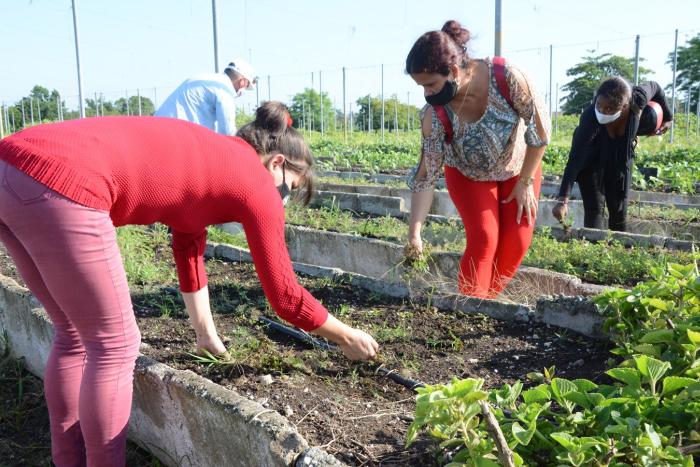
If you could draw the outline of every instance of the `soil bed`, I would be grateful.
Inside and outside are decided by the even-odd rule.
[[[398,465],[425,466],[435,465],[433,442],[425,439],[404,450],[405,435],[415,407],[413,392],[376,373],[376,364],[350,362],[337,353],[315,349],[269,329],[258,321],[259,315],[277,319],[268,306],[252,265],[208,260],[207,265],[212,306],[220,335],[226,336],[232,362],[226,365],[198,363],[189,353],[194,351],[195,338],[174,281],[147,285],[131,284],[133,302],[144,345],[142,353],[174,368],[191,370],[286,416],[311,445],[322,447],[349,465],[382,466]],[[336,316],[373,334],[381,346],[381,364],[407,377],[430,384],[447,382],[454,377],[483,377],[490,388],[526,378],[527,373],[554,366],[558,376],[565,378],[587,378],[599,382],[608,356],[607,343],[589,339],[552,327],[501,322],[483,316],[446,313],[430,307],[374,294],[339,282],[299,275],[301,283]],[[174,267],[167,242],[156,246],[156,262]],[[19,279],[11,261],[0,249],[0,273]],[[48,437],[32,437],[41,447],[49,444]],[[36,410],[45,415],[45,408]]]
[[[162,288],[132,288],[135,308],[144,342],[150,345],[143,351],[149,356],[179,369],[189,369],[287,416],[311,445],[321,446],[350,465],[432,465],[431,443],[417,443],[409,452],[402,448],[414,408],[414,392],[376,374],[374,365],[350,363],[339,354],[310,348],[258,323],[257,316],[274,317],[274,313],[268,308],[252,265],[224,263],[212,260],[207,262],[213,307],[219,332],[230,339],[228,345],[235,364],[206,366],[185,353],[194,347],[194,335],[185,317],[173,311],[183,309],[178,295]],[[497,387],[549,366],[556,366],[558,376],[569,378],[585,377],[596,380],[608,356],[606,344],[541,326],[526,326],[496,321],[477,315],[459,316],[354,289],[347,285],[309,277],[301,277],[302,284],[340,318],[371,332],[381,345],[381,357],[385,367],[397,370],[401,375],[431,384],[446,382],[453,377],[483,377],[489,387]]]

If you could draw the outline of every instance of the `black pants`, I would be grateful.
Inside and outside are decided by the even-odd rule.
[[[606,166],[602,164],[597,164],[580,172],[577,181],[581,194],[584,210],[584,226],[589,228],[604,229],[604,209],[607,204],[608,216],[608,229],[615,231],[626,231],[627,211],[631,173],[631,162],[624,167]],[[627,183],[621,183],[621,171],[626,171]]]

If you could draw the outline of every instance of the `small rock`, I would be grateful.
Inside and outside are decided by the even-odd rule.
[[[580,359],[573,362],[572,366],[577,367],[583,366],[585,363],[586,362],[582,359]]]
[[[308,393],[309,391],[308,387],[306,387],[303,389],[303,393]]]
[[[532,339],[539,339],[539,336],[537,334],[533,334],[532,337]]]
[[[259,383],[263,385],[270,385],[273,383],[273,379],[272,375],[268,374],[264,374],[266,375],[261,375],[258,379]]]
[[[478,363],[478,359],[474,358],[470,358],[469,360],[468,358],[468,362],[474,364]]]
[[[517,361],[520,359],[520,356],[516,355],[512,357]]]
[[[546,347],[549,347],[553,344],[550,342],[545,342],[543,345]]]
[[[288,405],[287,404],[284,408],[284,415],[287,417],[291,417],[293,414],[294,416],[294,410]]]

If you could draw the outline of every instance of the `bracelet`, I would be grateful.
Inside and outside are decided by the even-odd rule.
[[[524,186],[528,187],[533,185],[534,181],[534,177],[529,177],[521,176],[520,175],[519,180]]]

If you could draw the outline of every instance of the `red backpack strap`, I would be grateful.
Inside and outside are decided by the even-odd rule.
[[[453,137],[453,129],[451,121],[444,106],[440,105],[433,105],[434,112],[441,123],[444,129],[445,133],[445,141],[447,144],[451,144]]]
[[[512,109],[513,107],[513,103],[511,98],[510,91],[505,75],[505,59],[502,57],[496,56],[492,58],[493,69],[500,94],[502,95],[507,102]]]

